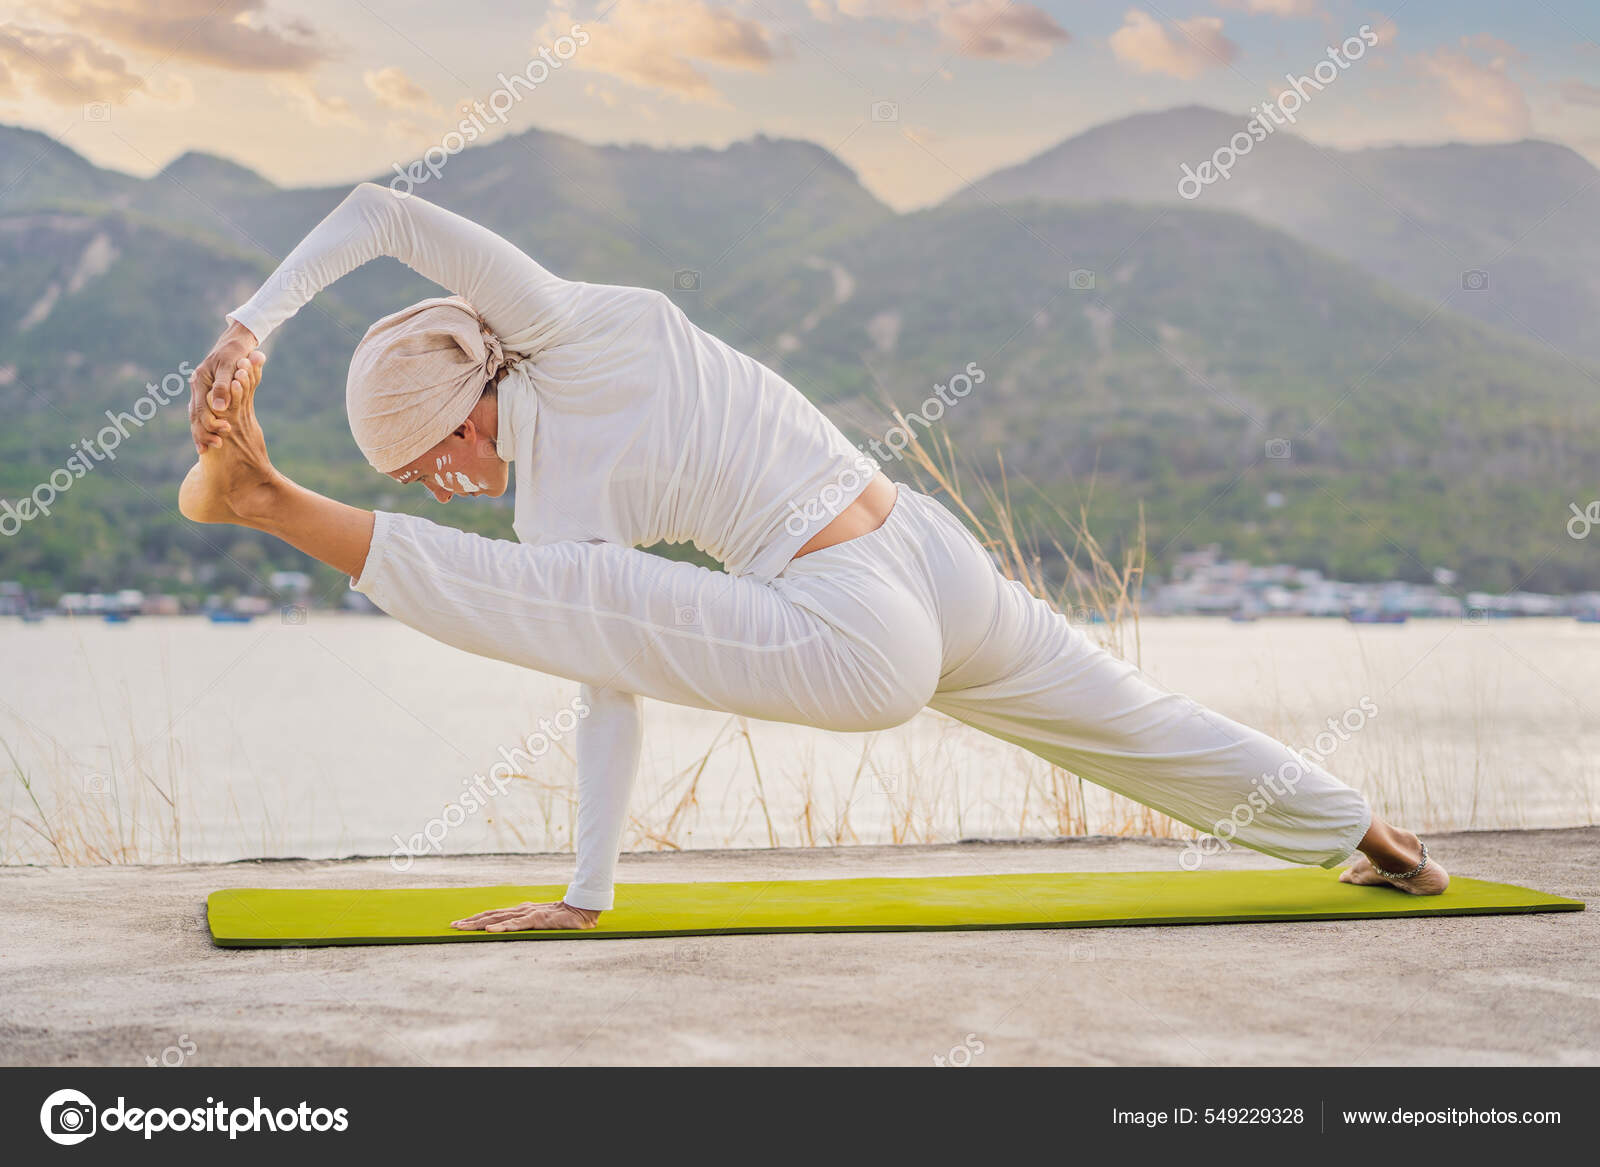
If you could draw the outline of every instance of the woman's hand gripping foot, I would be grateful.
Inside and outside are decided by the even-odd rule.
[[[248,524],[252,516],[265,513],[282,479],[268,457],[264,437],[253,409],[253,397],[261,379],[265,356],[258,349],[239,359],[228,387],[228,405],[219,415],[207,406],[200,410],[199,422],[206,432],[220,439],[220,445],[204,450],[179,489],[179,509],[184,516],[195,522]]]

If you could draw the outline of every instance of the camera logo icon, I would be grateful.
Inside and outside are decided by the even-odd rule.
[[[50,1094],[41,1106],[40,1121],[45,1135],[59,1145],[75,1145],[91,1137],[97,1129],[97,1111],[93,1102],[81,1092],[70,1089],[61,1089]]]
[[[691,269],[678,269],[673,276],[673,286],[676,291],[698,291],[701,287],[701,272]]]
[[[1096,286],[1096,274],[1093,270],[1085,269],[1073,269],[1069,274],[1069,288],[1074,291],[1093,291]]]
[[[702,963],[709,957],[709,948],[702,944],[684,943],[674,946],[669,958],[674,963],[690,965],[697,965]]]
[[[307,623],[308,615],[306,607],[302,605],[289,605],[281,608],[280,613],[282,624],[290,626],[302,626]]]
[[[111,120],[111,106],[109,102],[100,101],[85,103],[83,107],[83,116],[85,121],[94,122],[107,122]]]
[[[1265,456],[1270,460],[1287,460],[1291,458],[1292,449],[1291,440],[1283,438],[1268,439],[1265,445]]]
[[[1485,270],[1473,269],[1462,272],[1462,289],[1469,291],[1478,291],[1487,290],[1489,283],[1489,274]]]
[[[871,105],[871,121],[878,123],[893,123],[899,121],[899,108],[897,103],[889,100],[878,100]]]

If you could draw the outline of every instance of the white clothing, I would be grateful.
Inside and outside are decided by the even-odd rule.
[[[318,291],[370,259],[391,255],[468,301],[495,333],[507,353],[523,357],[499,384],[499,453],[515,467],[515,531],[527,543],[598,539],[627,546],[692,542],[735,574],[768,579],[868,485],[862,455],[800,392],[777,374],[695,326],[662,292],[561,280],[494,232],[418,198],[367,182],[359,186],[294,248],[259,291],[229,315],[263,341]]]
[[[516,466],[516,545],[381,511],[358,588],[388,613],[444,643],[582,682],[590,712],[579,728],[577,872],[565,899],[575,906],[607,910],[639,752],[639,696],[843,731],[889,728],[929,705],[1205,831],[1248,810],[1237,841],[1288,860],[1333,865],[1351,854],[1371,820],[1361,796],[1271,739],[1157,687],[1133,667],[1100,650],[1046,604],[1002,576],[972,536],[937,502],[902,487],[889,520],[875,532],[795,560],[793,554],[864,489],[872,468],[829,421],[780,376],[700,330],[658,292],[561,281],[494,233],[416,198],[364,183],[307,237],[234,318],[262,340],[325,285],[378,254],[393,255],[467,300],[521,361],[500,385],[500,455]],[[720,560],[727,574],[662,559],[634,547],[689,540]],[[1262,799],[1262,787],[1285,766],[1304,774],[1288,794]]]
[[[877,531],[794,560],[771,582],[719,573],[612,544],[566,542],[533,547],[492,540],[414,518],[379,512],[367,561],[355,586],[388,613],[434,638],[471,652],[581,681],[592,692],[617,691],[758,718],[849,731],[891,728],[928,706],[1018,745],[1091,780],[1208,832],[1231,820],[1238,842],[1286,860],[1333,866],[1350,855],[1370,825],[1370,809],[1358,793],[1272,739],[1158,687],[1133,666],[1099,649],[1058,612],[1003,575],[962,524],[932,499],[901,486],[893,512]],[[599,909],[612,907],[612,877],[633,770],[620,764],[587,770],[580,746],[578,869],[566,902]],[[637,758],[636,736],[613,747]],[[589,737],[598,708],[584,721],[581,742]]]

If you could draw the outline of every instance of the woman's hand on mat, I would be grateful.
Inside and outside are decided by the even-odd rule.
[[[461,930],[480,930],[488,932],[503,932],[529,930],[586,929],[594,928],[601,911],[575,907],[564,902],[544,903],[525,902],[513,907],[489,910],[452,923],[452,927]]]
[[[241,360],[246,359],[257,346],[257,338],[244,326],[231,321],[190,378],[191,398],[189,412],[192,436],[198,454],[221,444],[221,436],[206,424],[209,417],[222,413],[228,406],[228,388]]]

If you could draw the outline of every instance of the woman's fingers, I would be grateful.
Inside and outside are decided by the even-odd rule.
[[[213,411],[219,413],[227,409],[227,387],[229,379],[225,372],[225,368],[222,360],[218,360],[213,365],[210,361],[211,391],[208,398],[208,403]]]
[[[501,917],[512,915],[537,906],[531,902],[525,902],[514,907],[490,909],[460,920],[454,921],[452,926],[457,928],[468,929],[480,928],[485,924]]]
[[[549,905],[537,905],[532,909],[507,919],[490,924],[483,930],[493,932],[503,932],[529,930],[555,930],[566,929],[577,930],[593,928],[596,917],[572,908],[563,902]]]
[[[190,378],[191,396],[189,417],[192,437],[198,454],[221,445],[220,440],[205,430],[200,421],[206,410],[219,414],[228,409],[230,384],[238,370],[235,364],[244,359],[254,368],[257,382],[265,356],[254,347],[255,337],[236,323],[231,325],[201,362]]]
[[[493,926],[532,917],[537,912],[559,907],[560,903],[541,903],[525,902],[513,907],[488,910],[460,920],[454,921],[451,926],[461,930],[512,930]],[[523,924],[523,928],[534,926]]]
[[[189,415],[191,434],[196,446],[197,454],[203,454],[205,450],[221,446],[221,440],[208,432],[204,425],[205,420],[212,415],[210,409],[210,397],[216,385],[204,364],[191,379],[191,397]]]
[[[484,930],[490,932],[501,932],[550,929],[561,926],[553,920],[554,914],[549,909],[540,908],[488,925]]]

